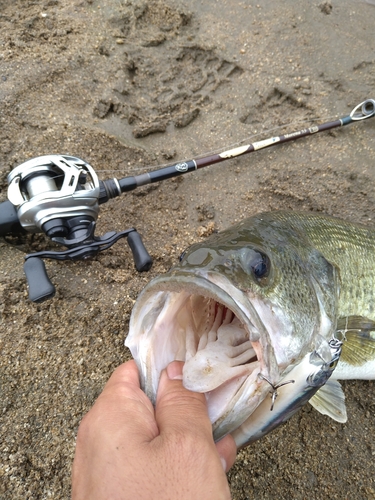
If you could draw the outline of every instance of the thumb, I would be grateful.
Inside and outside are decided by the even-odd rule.
[[[216,453],[220,457],[224,470],[227,471],[231,468],[235,461],[237,449],[234,439],[230,434],[226,436],[215,445],[212,433],[212,425],[209,418],[205,395],[203,394],[190,391],[183,387],[182,380],[182,376],[183,362],[176,361],[169,364],[166,370],[162,372],[156,401],[155,416],[161,436],[164,437],[168,434],[182,435],[186,437],[192,437],[195,442],[200,438],[214,448],[216,445]]]
[[[187,435],[196,434],[200,434],[202,438],[213,441],[212,434],[212,426],[208,416],[206,400],[204,394],[194,392],[190,391],[183,387],[182,380],[182,374],[183,362],[176,361],[169,364],[166,370],[162,371],[156,401],[155,416],[161,435],[164,433],[182,433]]]

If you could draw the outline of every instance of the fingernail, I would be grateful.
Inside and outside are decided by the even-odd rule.
[[[222,457],[220,457],[221,462],[224,470],[225,473],[227,468],[226,460]]]
[[[183,376],[182,375],[183,363],[179,361],[174,361],[167,366],[167,374],[169,379],[172,380],[182,380]]]

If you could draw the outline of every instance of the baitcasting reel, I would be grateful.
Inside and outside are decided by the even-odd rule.
[[[126,237],[133,254],[137,271],[148,271],[152,264],[152,260],[143,244],[140,236],[134,228],[119,232],[110,232],[101,237],[95,237],[94,232],[100,204],[122,193],[117,180],[99,181],[94,169],[87,163],[79,158],[61,155],[50,155],[32,159],[16,167],[8,176],[8,200],[0,205],[0,235],[24,232],[39,233],[43,232],[53,241],[68,249],[60,252],[44,251],[26,255],[24,269],[29,286],[29,298],[35,302],[40,302],[53,296],[56,290],[47,275],[43,259],[70,260],[86,259],[110,247],[121,238]]]

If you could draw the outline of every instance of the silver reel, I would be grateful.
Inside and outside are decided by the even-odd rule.
[[[96,221],[99,211],[99,201],[100,186],[98,178],[93,168],[86,162],[76,157],[61,155],[50,155],[34,158],[20,165],[10,172],[8,176],[8,199],[16,208],[19,222],[24,229],[32,233],[44,232],[50,237],[67,237],[69,233],[69,220],[76,217]]]
[[[132,252],[136,269],[140,271],[148,271],[152,264],[152,260],[143,244],[141,237],[134,228],[118,232],[112,231],[100,237],[94,235],[100,204],[120,195],[122,191],[118,179],[99,181],[94,169],[86,162],[76,157],[61,155],[48,155],[32,159],[16,167],[8,176],[8,200],[0,204],[0,236],[20,233],[24,230],[33,233],[43,232],[56,243],[64,246],[68,249],[61,251],[50,251],[46,250],[26,255],[24,269],[29,286],[29,299],[37,303],[52,297],[55,293],[55,288],[48,278],[43,259],[68,260],[77,260],[90,258],[107,249],[122,238],[126,238]],[[124,180],[124,191],[133,187],[134,181]]]

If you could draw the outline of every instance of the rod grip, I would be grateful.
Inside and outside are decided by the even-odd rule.
[[[140,236],[138,232],[134,230],[130,232],[127,238],[127,241],[132,251],[136,269],[140,272],[148,271],[151,267],[153,262],[151,257],[147,251]]]
[[[0,204],[0,236],[4,236],[9,233],[19,233],[23,231],[23,229],[19,222],[16,207],[8,200]]]
[[[51,298],[55,295],[55,288],[48,277],[43,260],[37,257],[31,257],[26,260],[24,264],[24,270],[29,287],[29,298],[31,301],[39,303]]]

